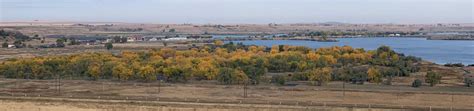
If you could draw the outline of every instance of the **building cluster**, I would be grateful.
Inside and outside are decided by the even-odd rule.
[[[73,40],[79,44],[93,45],[98,44],[102,44],[112,42],[119,42],[123,43],[126,42],[149,42],[170,41],[183,41],[204,40],[211,40],[213,36],[207,35],[93,35],[95,36],[87,35],[47,35],[46,38],[54,38],[58,39],[61,38],[65,38],[69,40]]]

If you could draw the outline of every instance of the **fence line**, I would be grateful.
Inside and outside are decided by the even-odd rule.
[[[191,102],[199,103],[203,103],[226,104],[249,104],[272,105],[284,105],[288,106],[311,107],[325,107],[323,108],[331,107],[335,107],[358,108],[367,108],[372,109],[370,108],[393,109],[405,109],[428,110],[461,110],[470,110],[474,111],[474,107],[468,108],[440,107],[442,106],[426,106],[404,105],[399,105],[377,104],[355,104],[341,103],[318,101],[297,101],[281,100],[274,102],[270,102],[267,100],[258,100],[236,99],[213,99],[205,98],[207,99],[199,98],[177,98],[157,97],[135,96],[125,96],[125,98],[118,96],[74,96],[70,95],[60,96],[49,95],[31,94],[26,94],[21,95],[15,95],[11,96],[11,95],[0,94],[0,98],[5,99],[13,98],[14,99],[28,99],[32,98],[41,99],[55,98],[66,99],[84,99],[107,100],[116,100],[133,101],[154,102],[152,101],[161,102],[178,102],[193,103]]]

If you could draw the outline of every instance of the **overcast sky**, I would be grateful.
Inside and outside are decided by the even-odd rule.
[[[245,23],[309,23],[332,22],[359,23],[474,23],[474,15],[473,0],[0,0],[0,21],[30,21],[34,20],[47,21],[71,21],[104,22],[122,22],[145,23],[218,23],[222,24]]]

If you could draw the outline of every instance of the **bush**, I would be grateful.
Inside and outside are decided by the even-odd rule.
[[[291,75],[291,79],[289,80],[294,81],[307,81],[308,79],[308,77],[304,74],[306,73],[295,73]]]
[[[111,43],[106,43],[105,46],[107,50],[109,50],[113,48],[113,44]]]
[[[452,67],[464,67],[464,64],[460,63],[448,63],[443,66]]]
[[[452,67],[464,67],[464,64],[460,63],[448,63],[443,66]]]
[[[357,73],[352,74],[350,78],[351,83],[354,84],[364,84],[364,82],[368,80],[367,78],[367,74],[364,72],[355,72]]]
[[[17,40],[12,44],[16,47],[14,48],[23,48],[23,42],[19,40]]]
[[[286,81],[286,80],[285,76],[279,75],[276,75],[272,76],[272,78],[271,82],[279,85],[284,85]]]
[[[225,67],[219,69],[219,73],[216,78],[219,83],[228,85],[231,84],[243,82],[248,82],[248,78],[244,73],[244,72],[238,69],[231,68]]]
[[[68,40],[64,38],[59,38],[61,39],[57,39],[56,42],[56,46],[60,48],[66,47],[65,46],[64,42]]]
[[[364,84],[365,80],[366,81],[368,80],[364,78],[352,78],[351,81],[352,84],[362,84],[360,85]]]
[[[413,87],[420,87],[422,85],[422,81],[419,79],[417,79],[413,81],[412,86]]]
[[[429,71],[426,76],[426,82],[431,84],[430,85],[430,86],[434,86],[439,83],[440,83],[440,81],[442,77],[440,74],[432,71]]]
[[[9,44],[6,42],[5,41],[2,45],[2,48],[7,48]]]

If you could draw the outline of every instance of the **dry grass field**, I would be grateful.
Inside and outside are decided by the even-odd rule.
[[[32,99],[21,99],[17,98],[16,100],[0,100],[0,110],[3,111],[250,111],[248,110],[257,111],[312,111],[316,110],[333,111],[414,111],[416,110],[404,109],[392,109],[370,108],[354,108],[332,107],[317,107],[319,106],[311,107],[304,106],[270,105],[262,105],[240,104],[221,104],[199,103],[170,102],[138,102],[116,101],[88,100],[77,100],[40,99],[30,100]]]
[[[384,108],[417,108],[426,109],[430,107],[434,108],[447,109],[451,108],[460,109],[470,109],[474,108],[474,89],[460,86],[429,87],[413,88],[406,84],[397,84],[390,86],[371,84],[360,85],[346,84],[343,90],[341,82],[333,82],[325,86],[307,86],[302,81],[300,86],[276,86],[268,84],[263,84],[255,86],[248,86],[247,97],[244,97],[244,88],[240,85],[215,85],[215,81],[194,81],[184,84],[173,84],[153,82],[152,83],[134,82],[100,81],[70,80],[62,80],[61,84],[60,95],[58,95],[58,91],[54,81],[48,80],[22,80],[4,79],[0,81],[0,87],[1,95],[7,97],[13,96],[18,97],[22,97],[26,96],[31,98],[40,97],[79,99],[110,100],[156,101],[203,103],[236,104],[275,105],[304,106],[328,106],[357,107],[366,108],[370,107],[375,108],[379,107]]]
[[[336,23],[332,24],[275,24],[271,25],[267,24],[229,24],[225,25],[215,24],[144,24],[122,23],[102,23],[94,22],[90,23],[86,22],[15,22],[0,22],[0,28],[11,30],[16,30],[29,35],[39,34],[39,35],[62,34],[66,35],[77,34],[91,34],[89,35],[98,34],[125,33],[120,29],[127,29],[125,28],[133,29],[142,28],[143,30],[139,32],[127,32],[130,33],[151,33],[174,34],[202,34],[206,32],[214,34],[252,34],[275,33],[285,33],[305,31],[335,31],[358,30],[367,30],[368,32],[387,31],[396,31],[403,32],[418,31],[422,27],[426,32],[449,31],[470,31],[474,29],[474,24],[461,24],[458,26],[453,26],[449,24],[444,24],[444,26],[438,26],[435,24],[343,24],[345,23],[340,24]],[[176,33],[166,33],[171,29],[175,29]]]

